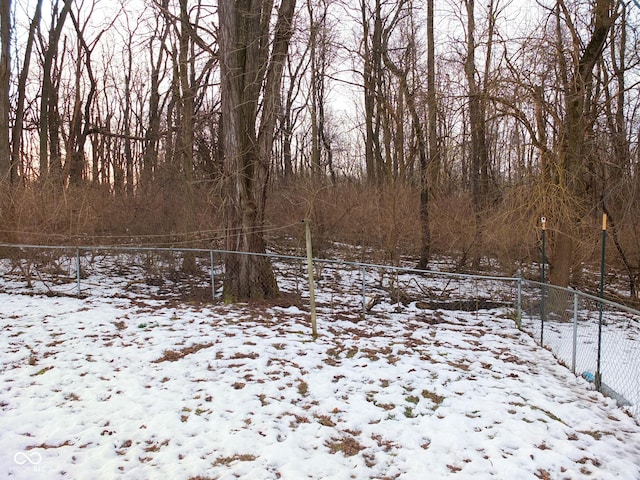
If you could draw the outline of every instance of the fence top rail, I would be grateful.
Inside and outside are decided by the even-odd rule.
[[[203,253],[236,254],[243,254],[257,256],[276,257],[285,259],[300,260],[306,260],[306,257],[302,257],[270,253],[244,252],[216,249],[199,248],[177,247],[157,247],[122,245],[97,245],[93,246],[85,245],[72,246],[54,245],[7,244],[0,242],[0,247],[31,249],[48,249],[65,250],[88,251],[106,251],[139,252],[180,252]]]
[[[541,288],[549,288],[567,293],[573,295],[577,295],[586,299],[601,303],[605,305],[620,309],[636,316],[640,317],[640,311],[622,304],[574,289],[531,280],[523,279],[523,283],[535,286]]]
[[[242,252],[220,249],[193,248],[179,247],[157,247],[105,245],[98,245],[94,246],[84,245],[75,246],[49,245],[15,244],[0,243],[0,247],[30,249],[43,249],[89,251],[103,250],[133,252],[177,252],[207,253],[248,255],[270,257],[288,260],[307,261],[306,257],[274,253]],[[337,265],[346,265],[361,268],[371,268],[384,269],[389,271],[461,278],[512,282],[521,281],[520,277],[495,276],[449,272],[379,264],[375,264],[344,260],[314,258],[313,262]]]

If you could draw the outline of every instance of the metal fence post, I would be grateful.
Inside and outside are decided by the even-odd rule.
[[[602,301],[604,298],[604,286],[605,266],[606,244],[606,235],[607,217],[606,213],[603,213],[602,220],[602,243],[601,266],[600,282],[599,295],[601,300],[599,303],[598,339],[597,352],[597,368],[595,378],[595,385],[597,390],[601,392],[602,378],[601,366],[602,348],[602,337],[603,315],[603,311],[604,305]]]
[[[361,268],[362,290],[362,316],[364,317],[366,314],[366,270],[364,265],[362,265]]]
[[[518,271],[517,280],[517,301],[516,324],[519,331],[522,327],[522,276],[521,271]]]
[[[578,293],[574,291],[573,314],[573,338],[572,361],[572,371],[575,375],[576,371],[577,346],[577,334],[578,312]]]
[[[77,279],[77,295],[80,296],[81,294],[81,267],[80,254],[80,250],[78,247],[76,250],[76,259],[77,273],[76,271]]]
[[[210,272],[211,282],[212,300],[215,301],[215,278],[214,267],[215,269],[214,262],[214,252],[212,249],[210,252]]]
[[[546,300],[545,272],[546,266],[546,217],[541,217],[542,230],[541,234],[542,240],[542,258],[541,281],[542,285],[541,308],[541,312],[540,317],[541,321],[540,338],[540,343],[543,348],[544,346],[544,331]]]

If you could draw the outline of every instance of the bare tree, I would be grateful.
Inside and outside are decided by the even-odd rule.
[[[625,240],[625,225],[637,230],[638,221],[635,210],[632,206],[636,201],[634,193],[635,186],[631,148],[631,141],[629,135],[629,120],[626,107],[629,96],[628,75],[629,71],[637,66],[637,60],[628,64],[629,47],[628,42],[628,6],[621,2],[621,9],[616,28],[611,28],[609,44],[609,65],[603,57],[599,63],[599,79],[604,96],[604,113],[606,120],[606,128],[612,154],[610,162],[602,162],[601,172],[602,178],[602,207],[608,218],[609,230],[628,279],[630,296],[636,299],[638,295],[638,282],[640,278],[640,266],[635,253],[635,245]]]
[[[383,63],[399,81],[401,91],[411,118],[412,125],[420,166],[420,214],[421,236],[421,252],[420,259],[418,264],[419,268],[426,268],[429,260],[431,244],[429,221],[428,190],[428,149],[422,121],[418,109],[416,100],[417,94],[416,89],[410,87],[409,82],[410,74],[412,70],[416,53],[415,37],[411,31],[403,48],[398,50],[402,50],[403,66],[396,64],[390,55],[389,43],[391,32],[398,26],[398,22],[403,16],[407,16],[409,22],[412,22],[412,6],[410,0],[402,0],[398,4],[393,16],[383,31],[382,40]],[[404,148],[400,144],[399,148]]]
[[[365,140],[365,156],[367,180],[372,184],[381,183],[382,166],[383,162],[382,153],[382,148],[380,144],[380,123],[378,108],[382,94],[380,90],[382,81],[383,71],[382,51],[383,17],[381,0],[375,0],[372,11],[369,10],[369,2],[361,0],[360,4],[361,16],[361,21],[363,29],[362,47],[363,77]]]
[[[49,32],[48,43],[43,49],[43,61],[42,84],[40,103],[40,121],[39,125],[40,137],[40,176],[46,178],[50,173],[55,176],[55,183],[60,183],[62,179],[62,170],[59,131],[58,91],[59,79],[55,74],[55,63],[58,59],[59,43],[64,24],[71,7],[73,0],[63,0],[62,9],[58,12],[60,1],[56,0],[53,9],[52,21]]]
[[[333,181],[335,184],[335,171],[333,165],[333,152],[330,138],[327,131],[326,119],[327,99],[327,70],[331,61],[332,53],[330,26],[328,22],[329,5],[326,0],[322,0],[317,6],[315,0],[307,0],[307,10],[310,22],[309,33],[310,81],[311,86],[309,103],[311,127],[311,164],[312,174],[317,177],[325,173],[325,165]]]
[[[258,0],[221,0],[219,4],[219,42],[220,46],[222,107],[224,138],[225,172],[227,177],[226,210],[227,221],[226,248],[231,251],[264,253],[266,247],[263,235],[264,219],[274,131],[280,104],[281,81],[292,31],[295,0],[281,0],[273,33],[271,27],[273,2]],[[278,289],[270,263],[264,256],[236,255],[227,256],[224,295],[226,301],[255,298],[267,298],[277,295]],[[263,103],[259,112],[260,99]]]
[[[78,13],[71,12],[70,15],[77,34],[78,44],[75,78],[75,95],[70,123],[67,145],[69,184],[78,186],[84,179],[84,171],[86,163],[85,154],[85,146],[88,136],[92,130],[91,124],[93,103],[97,92],[97,82],[93,71],[91,55],[106,30],[102,28],[88,44],[85,37],[88,20],[92,15],[92,9],[96,5],[92,2],[91,7],[86,13],[86,22],[82,24]],[[82,94],[81,82],[83,69],[86,70],[88,84],[88,93]]]
[[[176,67],[178,75],[180,114],[180,133],[176,141],[178,161],[185,179],[190,182],[193,178],[193,155],[194,133],[194,99],[196,86],[193,81],[193,53],[192,49],[193,41],[190,31],[190,20],[187,6],[188,0],[179,0],[180,10],[178,60]]]
[[[288,181],[292,179],[295,165],[294,156],[292,149],[294,133],[295,128],[299,123],[301,115],[303,110],[303,106],[295,106],[296,101],[301,95],[301,91],[303,88],[302,76],[309,64],[309,59],[308,52],[310,47],[309,42],[304,42],[303,51],[289,53],[287,64],[287,74],[288,82],[283,87],[283,102],[282,111],[279,120],[279,136],[282,144],[281,151],[281,164],[280,168],[282,176]]]
[[[22,67],[18,77],[17,94],[17,98],[15,112],[15,121],[12,132],[11,173],[12,180],[16,180],[23,171],[23,165],[21,160],[22,140],[24,121],[24,115],[26,96],[26,85],[29,73],[33,46],[35,41],[36,31],[40,22],[42,6],[42,0],[38,0],[36,4],[34,14],[29,27]]]
[[[140,182],[143,188],[147,187],[151,182],[158,164],[160,137],[162,101],[160,91],[160,85],[165,68],[165,50],[162,46],[166,43],[169,32],[169,28],[166,22],[161,22],[157,19],[164,18],[164,16],[155,16],[157,23],[148,45],[150,72],[150,82],[148,106],[148,125],[145,134],[143,161]],[[168,11],[168,0],[161,0],[160,7],[161,11]],[[160,47],[156,49],[156,39]]]
[[[567,193],[569,202],[581,202],[586,192],[585,178],[587,165],[585,159],[587,152],[587,124],[588,112],[587,107],[594,68],[600,58],[614,20],[615,0],[596,0],[591,12],[593,19],[588,39],[584,44],[573,22],[570,13],[563,0],[557,0],[558,15],[562,15],[573,39],[572,43],[575,49],[572,56],[575,60],[572,71],[565,85],[565,96],[566,108],[563,127],[563,133],[556,179],[559,189]],[[572,214],[560,219],[551,265],[551,282],[564,286],[568,285],[573,265],[574,243],[577,224],[581,218],[580,209],[575,208]]]
[[[10,128],[9,121],[10,97],[9,91],[10,77],[10,43],[12,26],[10,13],[11,9],[10,0],[0,0],[0,184],[10,179],[10,163],[11,153],[9,139],[9,132]]]
[[[435,79],[436,75],[434,22],[434,0],[427,0],[427,97],[428,119],[427,129],[428,161],[426,165],[422,165],[421,173],[420,210],[421,232],[421,247],[418,268],[426,268],[430,257],[431,249],[431,229],[429,223],[429,206],[430,184],[437,184],[440,165],[440,150],[437,129],[437,112],[438,108]]]
[[[467,15],[466,31],[467,35],[466,44],[467,49],[464,64],[464,71],[466,76],[468,89],[468,108],[470,136],[469,152],[471,159],[471,187],[473,203],[476,220],[476,243],[480,243],[482,235],[482,217],[486,208],[488,192],[489,150],[487,143],[486,108],[486,83],[481,83],[476,62],[476,33],[475,0],[465,0]],[[486,65],[490,65],[491,60],[492,30],[491,26],[487,42]],[[489,23],[493,26],[493,0],[489,1]],[[478,268],[479,254],[477,250],[474,254],[474,265]],[[488,78],[489,72],[484,71],[484,78]]]

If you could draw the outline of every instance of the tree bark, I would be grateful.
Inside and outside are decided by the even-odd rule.
[[[222,111],[224,125],[223,142],[224,146],[227,199],[226,210],[226,249],[240,253],[227,255],[224,294],[225,302],[272,297],[278,295],[278,288],[270,262],[267,257],[245,253],[265,253],[266,246],[263,234],[266,199],[275,124],[279,108],[282,73],[291,36],[295,0],[283,0],[279,9],[272,43],[269,29],[273,5],[271,1],[251,0],[221,0],[219,4]],[[258,125],[258,103],[262,99],[261,119]]]
[[[489,73],[487,68],[484,73],[485,78],[482,89],[479,81],[476,77],[478,73],[475,53],[476,49],[475,30],[475,0],[466,0],[467,24],[466,54],[464,68],[468,86],[468,103],[470,138],[470,175],[472,200],[475,217],[476,234],[474,243],[479,246],[482,242],[482,220],[486,212],[488,197],[488,175],[489,155],[486,134],[486,110],[484,97],[486,93],[487,78]],[[485,66],[489,66],[491,59],[492,29],[490,28],[487,43],[486,61]],[[479,268],[480,258],[478,248],[473,253],[473,260],[474,268]],[[492,1],[489,5],[489,16],[493,14]],[[489,24],[493,25],[491,18]]]

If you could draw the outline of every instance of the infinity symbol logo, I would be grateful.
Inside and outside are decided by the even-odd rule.
[[[33,452],[28,455],[23,452],[17,452],[14,456],[14,462],[19,465],[23,465],[27,463],[34,465],[38,465],[42,460],[42,456],[37,452]]]

